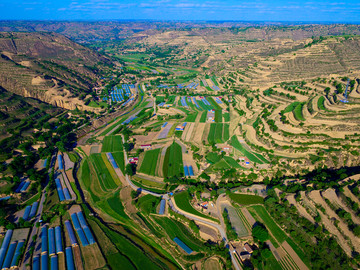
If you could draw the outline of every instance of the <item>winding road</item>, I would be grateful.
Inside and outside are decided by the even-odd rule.
[[[141,193],[148,194],[158,197],[162,197],[164,199],[168,202],[169,206],[173,211],[186,217],[189,219],[203,223],[214,228],[219,231],[223,241],[225,242],[225,245],[229,247],[229,251],[231,258],[233,264],[236,270],[242,270],[241,266],[235,257],[234,250],[232,246],[228,244],[228,240],[226,234],[225,225],[221,213],[220,201],[224,199],[225,194],[220,195],[217,200],[216,204],[221,223],[221,224],[211,221],[205,218],[200,217],[184,211],[179,208],[176,204],[174,197],[170,196],[167,194],[161,194],[149,191],[141,188],[135,185],[130,179],[129,175],[125,174],[125,178],[128,184],[132,189],[141,191]],[[128,163],[128,159],[126,151],[124,151],[125,167]],[[123,143],[125,143],[125,138],[121,133]]]

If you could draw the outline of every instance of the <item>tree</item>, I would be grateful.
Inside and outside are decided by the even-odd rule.
[[[135,174],[136,172],[136,165],[134,164],[127,164],[125,169],[125,173],[131,176]]]
[[[268,231],[265,226],[261,223],[260,222],[256,222],[253,227],[252,230],[252,234],[254,238],[261,242],[264,242],[269,239],[269,235]]]
[[[330,92],[330,87],[326,87],[324,90],[324,91],[326,95],[327,97]]]

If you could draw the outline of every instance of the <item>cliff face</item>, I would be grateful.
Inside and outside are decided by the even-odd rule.
[[[36,98],[51,104],[68,109],[75,109],[75,107],[82,109],[87,108],[77,96],[90,94],[93,88],[101,76],[102,71],[106,71],[110,69],[112,65],[111,61],[92,50],[78,44],[59,34],[53,33],[38,33],[34,32],[30,33],[10,33],[4,32],[0,34],[0,86],[9,91],[27,97]]]

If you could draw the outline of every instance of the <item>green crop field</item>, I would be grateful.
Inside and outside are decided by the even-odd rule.
[[[203,247],[203,243],[198,239],[194,237],[194,234],[187,229],[185,225],[178,221],[171,219],[167,217],[154,217],[155,221],[161,226],[168,235],[171,240],[177,237],[182,241],[190,248],[195,251],[201,251]]]
[[[229,132],[229,124],[225,123],[223,127],[223,140],[224,142],[228,141],[230,137]]]
[[[201,115],[200,120],[201,123],[205,123],[206,122],[207,114],[207,110],[206,110],[204,111],[203,111]]]
[[[259,204],[263,204],[264,202],[264,198],[256,195],[238,194],[234,193],[230,193],[229,196],[231,200],[241,205]]]
[[[207,153],[205,157],[208,162],[214,164],[220,160],[221,156],[219,154],[212,152],[208,152],[210,153]]]
[[[326,97],[322,96],[318,99],[317,105],[319,110],[326,110],[325,105],[324,107],[325,98]]]
[[[231,167],[236,168],[240,168],[245,169],[241,166],[240,166],[238,162],[231,157],[227,156],[224,156],[223,158]]]
[[[97,224],[105,234],[106,236],[116,248],[116,251],[106,256],[113,269],[118,269],[120,264],[125,269],[142,269],[145,264],[147,269],[174,268],[176,268],[175,263],[165,256],[164,251],[160,251],[158,246],[154,248],[154,243],[148,243],[149,239],[146,240],[137,235],[128,227],[117,226],[117,230],[112,229],[97,221]],[[101,248],[105,250],[106,246],[100,244]],[[96,234],[97,238],[98,234]]]
[[[238,140],[236,136],[234,135],[231,139],[231,145],[235,148],[241,152],[251,161],[259,164],[268,163],[266,160],[266,162],[247,150]]]
[[[221,111],[222,109],[216,101],[211,97],[207,97],[207,99],[211,105],[215,110],[219,110]]]
[[[166,188],[166,184],[165,183],[161,183],[153,181],[146,179],[144,179],[138,176],[133,176],[132,179],[137,181],[137,182],[142,184],[143,185],[147,187],[150,187],[160,189],[164,189]]]
[[[139,172],[146,174],[155,176],[156,175],[156,171],[158,159],[159,155],[161,151],[161,148],[157,148],[159,149],[149,150],[144,153],[144,158],[139,169]]]
[[[283,112],[285,113],[292,112],[296,107],[297,106],[301,103],[299,102],[294,102],[292,103],[286,107],[284,111]]]
[[[123,149],[122,137],[120,136],[105,136],[103,141],[102,150],[100,151],[105,152],[113,152],[122,151]]]
[[[106,165],[103,159],[101,154],[90,154],[90,159],[95,168],[97,174],[100,181],[101,186],[104,191],[113,189],[117,187],[117,186]]]
[[[231,169],[232,167],[223,159],[222,159],[216,163],[212,166],[212,169],[217,170],[222,170]]]
[[[304,263],[309,264],[308,258],[300,248],[295,244],[291,238],[287,236],[284,232],[275,222],[266,210],[263,205],[255,205],[247,207],[249,210],[256,220],[257,220],[256,214],[260,217],[268,229],[280,244],[284,242],[285,241],[289,242],[288,243],[294,250],[297,254],[303,261]]]
[[[210,144],[217,143],[222,143],[228,140],[229,138],[229,124],[217,123],[211,123],[210,126],[210,128],[208,136],[208,141]]]
[[[122,151],[118,152],[116,152],[112,153],[113,156],[115,161],[119,167],[122,172],[125,173],[125,169],[124,152]]]
[[[224,156],[223,158],[212,166],[212,169],[217,170],[231,169],[232,168],[245,169],[236,162],[232,157]]]
[[[222,122],[222,111],[220,110],[215,110],[215,122],[218,123]]]
[[[190,112],[189,110],[182,107],[180,107],[176,108],[182,111],[187,115],[191,113]]]
[[[230,120],[230,113],[225,113],[223,114],[224,122],[229,122]]]
[[[85,158],[81,164],[79,178],[83,184],[85,188],[89,193],[93,202],[96,202],[100,200],[100,198],[96,195],[94,193],[91,188],[91,186],[96,184],[99,186],[99,190],[101,191],[100,184],[97,177],[93,174],[89,173],[91,172],[89,162],[90,162],[90,158]]]
[[[159,104],[165,101],[165,96],[156,96],[155,100],[156,98],[156,104]]]
[[[302,112],[304,104],[305,103],[300,103],[294,108],[293,112],[295,119],[299,121],[305,121],[305,119]]]
[[[162,189],[156,188],[149,186],[143,184],[143,183],[133,179],[132,181],[137,187],[148,190],[149,191],[156,193],[161,194],[167,193],[166,189]]]
[[[190,201],[191,199],[189,195],[186,191],[182,192],[181,192],[174,195],[174,198],[177,206],[182,210],[189,213],[212,220],[218,222],[218,220],[214,218],[208,216],[196,210],[191,206]]]
[[[120,201],[119,191],[117,191],[110,197],[96,204],[105,212],[112,217],[120,221],[123,221],[129,219],[127,215],[124,211],[124,207],[122,204],[121,199]]]
[[[213,85],[219,86],[219,85],[216,79],[216,76],[211,76],[211,79],[210,77],[211,81],[215,84]]]
[[[182,151],[181,146],[174,142],[170,147],[168,147],[165,155],[163,169],[163,174],[165,178],[167,177],[171,177],[176,176],[180,177],[184,175],[183,168]]]
[[[284,231],[280,229],[280,228],[275,222],[262,205],[255,205],[249,207],[249,210],[252,214],[255,213],[258,215],[269,230],[279,243],[285,242],[284,241],[288,238]],[[255,220],[256,219],[256,215],[254,215]]]
[[[176,96],[172,95],[173,96],[169,96],[167,101],[166,104],[173,104],[175,100]]]
[[[197,118],[198,112],[195,112],[188,114],[185,120],[185,122],[195,122],[196,118]]]
[[[197,101],[199,106],[203,109],[207,111],[213,109],[211,105],[206,105],[203,101],[199,100]]]
[[[148,215],[151,213],[156,213],[156,208],[158,204],[159,204],[161,199],[160,197],[156,197],[149,194],[146,195],[141,197],[137,200],[136,205],[139,209],[140,207],[142,211],[143,212]]]

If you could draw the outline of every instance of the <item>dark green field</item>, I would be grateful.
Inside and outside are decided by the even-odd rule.
[[[125,169],[124,152],[122,151],[118,152],[116,152],[112,153],[112,154],[117,164],[123,173],[125,173]]]
[[[113,152],[122,151],[123,149],[122,137],[120,136],[106,136],[103,141],[102,152]]]
[[[185,120],[185,122],[195,122],[196,118],[197,118],[198,112],[193,112],[189,114],[188,114]]]
[[[208,142],[211,144],[219,143],[223,143],[227,141],[229,138],[229,124],[219,123],[211,123],[210,126],[210,128],[208,136]]]
[[[263,204],[264,202],[264,198],[256,195],[238,194],[234,193],[230,193],[229,196],[232,201],[241,205],[259,204]]]
[[[139,169],[139,172],[146,174],[155,176],[156,174],[157,163],[159,155],[161,151],[161,148],[157,148],[159,149],[150,150],[146,151],[144,157],[144,158]]]
[[[163,171],[164,178],[176,176],[180,177],[184,175],[183,166],[182,155],[182,151],[181,147],[177,143],[173,142],[173,144],[169,147],[167,149],[164,160]]]

